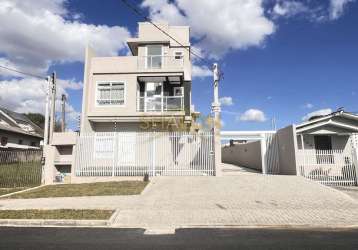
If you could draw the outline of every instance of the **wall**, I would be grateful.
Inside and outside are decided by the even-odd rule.
[[[4,147],[0,145],[0,148],[12,148],[31,149],[36,149],[40,148],[40,141],[43,139],[36,137],[30,136],[22,134],[14,133],[6,131],[0,130],[0,140],[3,136],[7,138],[7,143]],[[37,143],[35,147],[31,146],[32,141],[33,142]],[[22,140],[22,144],[19,144],[19,140]]]
[[[278,152],[280,164],[280,174],[291,175],[296,175],[296,157],[297,143],[296,136],[295,127],[291,125],[285,128],[278,130],[276,134],[278,142]]]
[[[236,165],[254,169],[257,170],[262,171],[261,145],[261,141],[254,141],[256,142],[251,142],[243,144],[235,144],[237,145],[222,148],[222,162],[225,163],[234,164]]]

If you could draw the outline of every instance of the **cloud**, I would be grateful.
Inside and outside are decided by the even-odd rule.
[[[307,103],[302,106],[307,109],[311,109],[315,106],[314,105],[310,103]]]
[[[45,106],[47,82],[44,80],[28,77],[30,78],[16,79],[6,80],[0,81],[0,105],[16,112],[25,113],[45,113]],[[77,89],[82,86],[82,82],[76,82],[73,80],[69,80],[59,79],[57,82],[57,92],[56,111],[59,112],[60,110],[60,100],[63,93],[68,97],[67,89]],[[79,114],[72,105],[68,104],[66,105],[67,115],[69,123],[74,123]]]
[[[276,0],[274,5],[271,10],[270,8],[268,12],[274,19],[280,18],[278,17],[290,18],[299,16],[314,22],[330,21],[334,21],[342,16],[346,7],[350,2],[354,2],[356,0],[339,0],[319,1],[301,0],[303,1],[293,0]]]
[[[272,13],[277,16],[291,17],[302,13],[310,13],[310,8],[303,3],[304,2],[292,1],[284,1],[280,0],[282,1],[277,1],[272,10]]]
[[[331,113],[332,113],[332,109],[328,108],[326,109],[316,110],[316,111],[306,114],[303,118],[302,116],[302,120],[305,121],[309,120],[311,117],[318,116],[322,116],[327,115]]]
[[[141,7],[149,9],[150,17],[155,21],[167,21],[171,24],[176,25],[190,25],[192,37],[197,41],[195,45],[205,52],[205,54],[212,58],[221,58],[231,50],[244,49],[254,46],[255,47],[262,46],[266,38],[275,32],[275,24],[265,16],[265,11],[263,5],[264,0],[224,0],[218,1],[196,0],[176,0],[172,1],[162,0],[144,0]]]
[[[76,18],[79,14],[75,13],[71,16],[65,6],[67,1],[63,0],[38,0],[34,1],[6,0],[0,1],[0,21],[1,25],[0,34],[0,53],[8,62],[16,66],[17,69],[38,74],[44,74],[53,63],[65,63],[70,62],[83,61],[85,47],[87,43],[92,45],[100,55],[117,55],[119,50],[126,48],[125,41],[130,35],[129,31],[125,28],[118,26],[110,27],[106,25],[93,25],[83,23]]]
[[[222,97],[219,99],[219,103],[220,102],[222,106],[232,106],[234,104],[233,101],[232,97],[228,96],[226,97]]]
[[[330,0],[330,18],[331,20],[335,20],[342,16],[344,12],[344,10],[348,3],[356,1],[354,0]]]
[[[209,77],[213,75],[212,71],[211,71],[208,67],[204,66],[195,65],[195,63],[192,67],[192,77],[195,78],[202,78]]]
[[[263,111],[256,109],[250,109],[246,111],[243,114],[238,117],[238,120],[243,121],[261,122],[265,122],[266,121],[266,117]]]

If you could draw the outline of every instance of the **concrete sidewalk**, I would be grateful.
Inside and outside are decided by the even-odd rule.
[[[8,200],[0,200],[0,209],[57,209],[62,208],[85,209],[118,209],[111,225],[115,227],[146,228],[175,228],[197,226],[299,226],[309,225],[316,227],[343,226],[358,226],[358,202],[342,192],[296,176],[266,176],[259,174],[244,174],[235,176],[211,177],[206,176],[184,177],[157,177],[153,179],[142,195],[130,196],[84,197]]]

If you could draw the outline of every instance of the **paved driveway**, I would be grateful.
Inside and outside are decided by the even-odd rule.
[[[189,226],[255,226],[260,225],[264,226],[287,225],[335,226],[358,225],[358,203],[340,191],[294,176],[266,176],[258,174],[256,175],[247,175],[216,177],[162,177],[154,179],[150,188],[139,202],[130,209],[119,210],[116,220],[116,225],[124,227],[139,227],[160,228],[171,227],[175,228]]]
[[[204,176],[182,177],[154,177],[142,195],[130,196],[89,197],[71,198],[36,199],[28,200],[0,200],[0,209],[51,208],[118,208],[114,226],[123,227],[160,228],[174,228],[192,226],[247,226],[308,225],[321,227],[332,226],[339,226],[358,225],[358,202],[342,192],[296,176],[274,176],[243,172],[243,174],[234,176],[212,177]]]

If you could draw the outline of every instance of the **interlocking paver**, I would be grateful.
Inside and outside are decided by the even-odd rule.
[[[157,177],[153,178],[149,187],[142,195],[132,196],[120,196],[40,199],[22,200],[0,200],[0,209],[19,209],[40,208],[44,209],[65,208],[102,208],[113,209],[118,208],[119,212],[115,220],[114,226],[127,227],[164,228],[190,226],[246,226],[263,225],[267,226],[294,225],[308,225],[321,227],[339,225],[339,226],[358,225],[358,202],[342,192],[296,176],[266,176],[259,174],[244,174],[240,175],[217,177],[200,176],[186,177]]]

